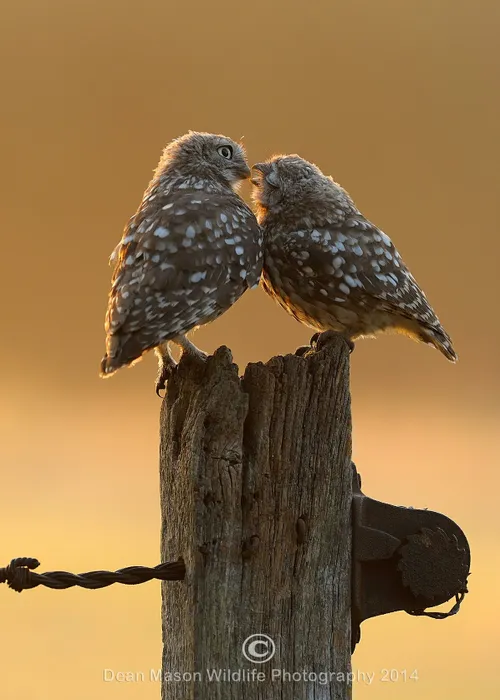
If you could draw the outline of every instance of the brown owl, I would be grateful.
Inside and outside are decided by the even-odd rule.
[[[346,191],[312,164],[295,155],[273,157],[270,161],[254,165],[253,195],[264,237],[264,267],[262,279],[265,290],[299,321],[319,331],[331,329],[342,334],[350,341],[386,330],[395,330],[434,346],[452,361],[458,360],[450,338],[444,330],[424,294],[405,265],[389,237],[364,217]]]
[[[249,288],[258,285],[262,267],[262,234],[253,213],[235,191],[239,183],[251,175],[242,146],[224,136],[190,131],[167,146],[136,213],[130,220],[112,257],[116,262],[105,321],[106,353],[101,363],[101,377],[108,377],[123,365],[131,365],[150,349],[156,348],[160,363],[156,386],[157,394],[164,387],[174,363],[168,345],[169,341],[176,343],[186,352],[205,357],[186,337],[187,332],[220,316]]]

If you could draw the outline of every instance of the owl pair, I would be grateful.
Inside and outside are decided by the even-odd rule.
[[[436,347],[452,362],[457,359],[450,340],[425,297],[387,235],[363,217],[346,191],[312,164],[297,156],[279,156],[255,165],[252,180],[257,217],[237,194],[238,184],[251,175],[242,146],[221,135],[191,132],[171,142],[165,149],[137,212],[130,220],[111,259],[116,261],[106,317],[106,353],[101,364],[101,376],[108,377],[122,366],[134,364],[146,351],[155,348],[160,360],[156,386],[157,394],[163,389],[175,363],[169,350],[171,341],[201,359],[206,356],[185,337],[190,330],[214,320],[234,304],[246,290],[259,284],[299,321],[319,331],[332,328],[350,340],[392,328]]]

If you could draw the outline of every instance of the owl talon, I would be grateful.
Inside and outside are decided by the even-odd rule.
[[[160,371],[156,380],[155,387],[155,392],[159,398],[164,398],[161,392],[166,390],[166,385],[169,379],[172,377],[173,367],[164,364]]]
[[[309,345],[305,345],[303,346],[299,346],[296,350],[294,354],[297,356],[304,356],[307,352],[311,350],[311,346]]]
[[[340,336],[346,343],[349,349],[350,355],[354,350],[355,345],[353,341],[349,338],[344,335],[332,330],[328,330],[321,333],[316,334],[311,340],[311,346],[314,342],[314,349],[318,351],[322,350],[328,343],[334,339],[338,338]]]
[[[311,337],[309,345],[299,346],[296,350],[294,354],[298,356],[304,356],[308,352],[315,349],[316,344],[318,339],[322,332],[317,332]]]
[[[155,385],[155,392],[160,398],[164,398],[161,393],[162,391],[166,391],[166,384],[172,376],[173,372],[177,366],[177,364],[171,355],[168,343],[164,344],[156,349],[159,362],[158,374]]]
[[[159,398],[163,399],[165,395],[160,392],[166,391],[166,386],[173,373],[174,367],[164,365],[161,369],[156,380],[155,387],[155,392]]]

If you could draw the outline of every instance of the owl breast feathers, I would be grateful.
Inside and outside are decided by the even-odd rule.
[[[402,332],[437,347],[449,360],[455,361],[457,357],[451,342],[419,286],[403,262],[400,255],[387,235],[362,216],[347,193],[329,177],[324,176],[316,166],[296,156],[277,156],[269,162],[255,165],[256,174],[252,180],[259,221],[263,229],[265,250],[263,286],[287,311],[300,321],[318,330],[332,329],[341,333],[351,340],[391,329]]]
[[[220,175],[220,168],[227,165],[217,161],[217,139],[227,141],[224,137],[194,134],[204,138],[201,145],[209,149],[211,140],[215,139],[212,157],[216,167],[211,167],[210,159],[201,147],[199,157],[188,158],[176,167],[175,158],[171,155],[156,174],[136,215],[131,219],[115,252],[117,263],[113,277],[106,318],[106,353],[101,366],[102,375],[109,375],[121,366],[131,364],[146,351],[183,335],[193,328],[213,320],[224,312],[249,288],[258,284],[262,266],[261,232],[254,215],[232,188],[230,176]],[[239,164],[233,181],[241,180],[245,171],[243,165]]]

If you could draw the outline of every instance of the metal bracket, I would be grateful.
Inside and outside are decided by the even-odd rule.
[[[391,505],[367,497],[361,491],[361,479],[353,462],[352,528],[353,532],[352,610],[352,650],[360,639],[360,623],[368,618],[400,610],[415,615],[425,615],[441,619],[457,612],[467,590],[467,582],[470,566],[470,549],[464,533],[450,518],[436,512]],[[425,608],[442,604],[451,598],[456,597],[456,604],[449,613],[426,613]]]

